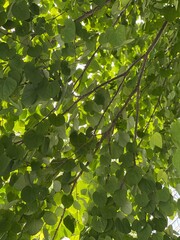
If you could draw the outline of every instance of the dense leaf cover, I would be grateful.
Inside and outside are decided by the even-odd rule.
[[[71,239],[92,240],[128,240],[132,239],[147,240],[160,240],[177,239],[176,234],[168,223],[168,218],[173,218],[180,209],[180,200],[175,201],[171,195],[170,186],[180,192],[180,80],[180,60],[180,3],[176,0],[42,0],[0,0],[0,175],[0,240],[23,240],[34,239],[57,240],[65,236]]]

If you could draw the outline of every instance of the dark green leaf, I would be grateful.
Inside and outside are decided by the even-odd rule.
[[[10,50],[8,44],[4,42],[0,42],[0,58],[4,60],[7,59],[10,55]]]
[[[24,89],[23,91],[22,98],[22,102],[25,107],[28,107],[35,103],[38,97],[37,95],[37,91],[35,87],[33,85],[29,84],[27,84]]]
[[[129,222],[126,218],[124,218],[121,220],[118,218],[117,218],[115,223],[117,231],[124,233],[124,234],[128,234],[131,230],[131,228]]]
[[[65,208],[68,208],[73,204],[74,200],[72,195],[63,195],[61,200],[63,205],[64,205]]]
[[[7,19],[7,15],[5,11],[1,11],[0,14],[0,26],[4,25],[6,23]]]
[[[34,189],[32,187],[28,186],[27,186],[24,188],[23,189],[21,193],[21,196],[22,200],[28,203],[32,203],[36,198]]]
[[[29,47],[27,51],[28,55],[32,57],[37,57],[41,54],[42,48],[40,45],[37,45],[33,47]]]
[[[143,173],[141,169],[142,168],[140,168],[136,166],[135,166],[131,168],[127,171],[126,178],[126,183],[131,186],[132,186],[139,183],[142,178]]]
[[[152,229],[150,225],[148,224],[145,226],[144,226],[142,230],[141,230],[137,233],[138,237],[139,240],[148,240],[151,235]]]
[[[29,7],[26,1],[27,0],[21,0],[17,1],[13,4],[12,8],[12,12],[13,16],[19,20],[27,20],[30,16]]]
[[[100,190],[93,193],[93,200],[97,206],[98,205],[100,207],[105,206],[107,199],[106,192],[100,189]]]
[[[25,133],[23,137],[23,141],[27,147],[27,148],[31,149],[39,147],[42,143],[43,139],[43,136],[38,134],[33,130],[29,130],[31,131]]]
[[[57,127],[61,126],[65,123],[65,119],[63,115],[59,114],[58,115],[52,114],[49,116],[49,120],[51,124]]]
[[[0,98],[3,99],[7,99],[14,91],[16,89],[17,83],[15,80],[10,77],[9,77],[1,81],[0,82]]]
[[[75,229],[75,220],[71,215],[70,217],[69,215],[65,217],[63,221],[64,224],[68,230],[70,230],[71,233],[74,233]]]
[[[27,79],[35,85],[36,85],[43,79],[42,76],[41,71],[35,67],[33,63],[32,62],[28,62],[28,64],[27,62],[24,68],[25,74]]]
[[[11,160],[6,155],[2,154],[1,156],[0,154],[0,176],[4,176],[3,175],[8,173],[7,170],[8,172],[8,168],[10,172],[11,168],[10,170],[9,168]]]

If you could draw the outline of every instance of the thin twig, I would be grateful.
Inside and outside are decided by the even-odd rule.
[[[124,82],[125,78],[125,76],[120,84],[119,84],[118,88],[110,101],[106,107],[102,115],[101,116],[101,117],[96,126],[94,130],[94,134],[97,130],[97,129],[103,118],[108,109],[116,97],[120,90]]]
[[[162,91],[158,98],[157,102],[149,119],[149,120],[146,125],[143,131],[143,133],[147,133],[146,132],[148,129],[150,123],[155,113],[157,108],[160,103],[160,98],[161,100],[162,94],[163,93]],[[142,138],[139,143],[138,146],[138,148],[141,144],[143,140],[143,138]],[[167,79],[165,79],[162,85],[162,88],[164,86]]]
[[[106,5],[111,2],[111,0],[107,0],[103,6],[97,6],[91,10],[90,10],[86,12],[81,16],[74,20],[74,22],[80,22],[88,18],[94,14],[96,12]]]
[[[90,64],[95,56],[95,55],[98,51],[100,47],[100,45],[99,45],[94,52],[90,58],[87,62],[85,66],[85,67],[80,75],[74,84],[74,87],[72,88],[76,88],[73,90],[75,91],[79,88],[82,78],[84,74],[87,70]],[[79,86],[75,87],[77,83],[79,84],[77,85]]]
[[[132,0],[130,0],[124,7],[118,16],[116,20],[113,24],[114,27],[118,22],[121,17],[129,6],[131,4]]]
[[[145,67],[147,60],[147,55],[145,55],[143,63],[139,74],[138,81],[136,87],[137,91],[136,94],[137,92],[136,103],[136,116],[135,123],[134,136],[134,140],[136,143],[137,133],[138,125],[139,117],[139,113],[140,105],[139,107],[140,103],[139,104],[140,100],[140,89],[141,81],[145,68]]]
[[[66,210],[66,208],[64,208],[60,219],[57,227],[56,228],[56,229],[52,238],[52,240],[55,240],[55,238],[57,234],[59,229],[64,217]]]

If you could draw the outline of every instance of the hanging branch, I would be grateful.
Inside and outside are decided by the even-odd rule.
[[[98,127],[100,124],[105,114],[109,108],[110,106],[113,102],[120,90],[124,82],[125,78],[125,75],[122,81],[119,85],[118,88],[110,101],[106,107],[103,113],[100,118],[100,119],[97,124],[94,130],[94,133],[97,131]]]

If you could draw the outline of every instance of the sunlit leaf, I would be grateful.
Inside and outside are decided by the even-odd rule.
[[[162,137],[160,133],[156,132],[151,136],[150,143],[151,147],[154,148],[156,146],[160,148],[162,148]]]

